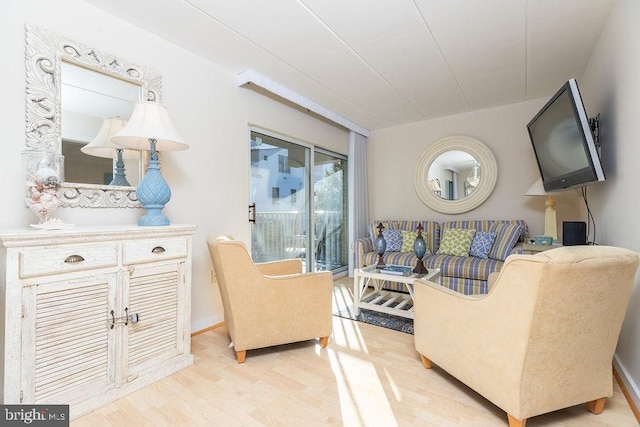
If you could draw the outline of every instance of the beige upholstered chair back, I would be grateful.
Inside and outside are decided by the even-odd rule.
[[[437,288],[415,285],[415,329],[416,349],[428,359],[468,385],[518,420],[612,395],[612,361],[639,262],[639,254],[625,249],[602,246],[572,246],[545,251],[533,256],[525,255],[509,256],[486,296],[458,298]]]
[[[234,306],[236,301],[242,301],[244,293],[249,293],[249,277],[256,268],[244,244],[227,235],[215,237],[211,236],[208,242],[212,261],[223,304],[225,322],[230,335],[233,336],[235,331],[234,312]],[[237,308],[239,313],[240,307]]]

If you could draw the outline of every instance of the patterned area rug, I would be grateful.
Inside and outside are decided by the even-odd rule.
[[[340,310],[334,311],[333,315],[365,323],[390,329],[410,334],[413,334],[413,320],[397,316],[391,315],[386,313],[382,313],[364,309],[360,309],[358,316],[356,316],[352,305],[350,305]]]

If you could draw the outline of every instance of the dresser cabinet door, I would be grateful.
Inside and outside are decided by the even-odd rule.
[[[110,311],[116,306],[116,274],[103,274],[49,282],[27,283],[23,286],[22,355],[21,401],[27,403],[70,403],[71,395],[82,400],[101,394],[115,386],[114,360],[118,329],[111,327]]]
[[[142,266],[129,266],[129,275],[125,289],[125,305],[129,314],[137,317],[137,322],[130,322],[127,327],[124,350],[125,354],[126,381],[134,381],[140,373],[184,353],[184,309],[185,265],[183,261],[160,265]]]

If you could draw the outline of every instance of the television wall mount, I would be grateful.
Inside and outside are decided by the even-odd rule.
[[[596,147],[596,149],[600,150],[599,132],[600,114],[599,112],[596,116],[588,119],[588,122],[593,135],[594,141],[594,143]]]

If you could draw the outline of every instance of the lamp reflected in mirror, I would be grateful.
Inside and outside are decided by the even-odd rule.
[[[97,157],[116,159],[114,177],[108,185],[113,186],[130,186],[125,174],[124,153],[128,153],[127,158],[138,158],[139,155],[137,151],[126,150],[122,147],[111,142],[111,137],[121,130],[125,126],[127,121],[118,117],[104,119],[100,130],[94,139],[88,144],[82,147],[81,151],[86,154]]]
[[[469,195],[475,190],[478,185],[480,181],[480,176],[479,172],[480,166],[477,161],[476,162],[474,158],[474,165],[472,171],[469,175],[465,180],[465,196]]]
[[[429,184],[431,189],[436,195],[440,196],[442,192],[442,188],[440,182],[438,178],[435,178],[430,180],[430,184]]]

